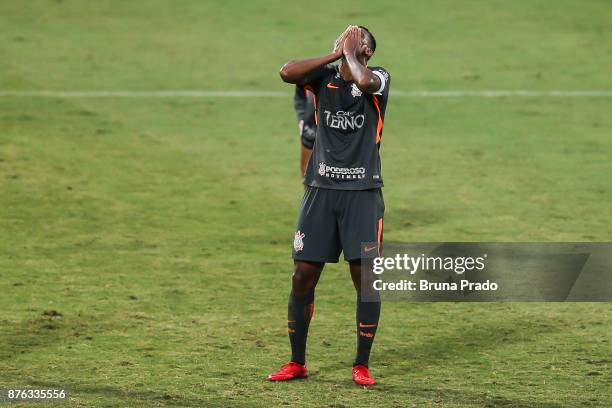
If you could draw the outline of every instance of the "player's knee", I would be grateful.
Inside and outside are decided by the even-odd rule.
[[[308,266],[301,262],[296,262],[294,267],[294,271],[292,277],[292,285],[293,291],[297,294],[303,294],[310,291],[314,289],[315,282],[316,276],[316,270]]]
[[[350,264],[350,272],[354,287],[355,287],[356,291],[361,291],[363,278],[362,271],[362,264],[361,260],[357,260],[359,261],[351,261]]]
[[[312,289],[313,285],[313,277],[306,272],[298,268],[296,268],[293,274],[292,281],[292,287],[294,291],[299,294],[307,292]]]
[[[314,142],[315,140],[313,135],[313,137],[309,137],[309,136],[303,133],[301,137],[301,141],[302,145],[305,149],[312,150],[314,146]]]

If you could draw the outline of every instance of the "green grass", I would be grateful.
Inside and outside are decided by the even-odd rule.
[[[505,303],[501,304],[385,303],[371,365],[381,385],[368,390],[356,388],[349,379],[354,349],[354,295],[345,264],[327,266],[319,286],[309,345],[310,380],[278,385],[264,381],[265,375],[287,359],[286,306],[291,270],[290,249],[301,189],[298,171],[298,142],[290,99],[128,98],[65,99],[0,97],[0,387],[67,386],[72,392],[69,406],[281,406],[296,403],[306,406],[527,407],[610,407],[611,308],[609,303]],[[152,1],[141,2],[7,1],[0,4],[0,89],[111,90],[216,89],[292,90],[278,80],[277,69],[286,59],[324,53],[347,23],[369,25],[380,43],[376,63],[390,69],[394,90],[511,89],[552,90],[611,90],[609,67],[612,62],[612,5],[606,1],[553,1],[427,2],[366,2],[336,3]],[[414,241],[611,241],[612,98],[399,98],[390,97],[382,152],[386,189],[385,239]]]

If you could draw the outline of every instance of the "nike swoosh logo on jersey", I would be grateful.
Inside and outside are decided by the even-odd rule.
[[[336,89],[337,89],[340,87],[332,84],[333,83],[328,83],[327,86],[327,88]]]
[[[377,248],[377,246],[367,247],[369,246],[364,246],[364,252],[368,252],[372,250]]]

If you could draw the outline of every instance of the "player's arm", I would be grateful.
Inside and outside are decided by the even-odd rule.
[[[332,52],[324,56],[306,59],[289,61],[280,68],[280,76],[284,82],[300,85],[305,85],[305,80],[310,73],[319,67],[333,62],[339,59],[343,56],[343,46],[344,40],[349,31],[355,26],[348,26],[346,30],[336,39]]]
[[[317,57],[299,60],[292,60],[283,65],[280,70],[280,75],[283,81],[292,84],[303,85],[305,84],[305,80],[309,74],[317,68],[335,61],[342,57],[342,51],[340,50],[324,56]]]
[[[369,93],[375,93],[381,88],[381,79],[369,69],[359,61],[356,55],[359,50],[367,46],[361,43],[361,34],[358,28],[352,28],[349,32],[344,43],[343,52],[344,55],[354,81],[356,85],[362,92]]]

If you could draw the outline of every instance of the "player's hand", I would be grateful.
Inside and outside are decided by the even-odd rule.
[[[335,40],[332,52],[338,56],[339,59],[341,57],[343,53],[343,49],[344,41],[348,33],[352,27],[356,27],[353,25],[349,25],[340,35],[340,36]]]
[[[346,56],[355,56],[360,48],[362,44],[361,37],[361,30],[355,26],[351,26],[344,40],[343,53]]]

